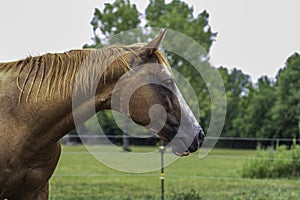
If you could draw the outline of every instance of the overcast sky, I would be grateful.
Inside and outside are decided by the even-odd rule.
[[[287,0],[283,1],[275,0],[187,0],[186,2],[194,7],[195,15],[201,12],[205,9],[210,13],[210,21],[213,31],[218,32],[218,36],[211,50],[212,63],[218,66],[222,65],[230,68],[235,67],[241,69],[246,73],[250,75],[254,81],[262,75],[275,76],[279,68],[283,67],[287,58],[295,52],[300,53],[300,28],[299,24],[300,18],[300,1],[296,0]],[[104,2],[112,2],[114,1],[92,0],[26,0],[22,1],[18,0],[0,1],[0,62],[15,60],[31,55],[40,55],[49,52],[62,52],[67,50],[80,48],[86,43],[91,43],[92,29],[90,23],[95,7],[104,8]],[[140,12],[143,12],[149,1],[139,0],[130,0],[136,4]]]

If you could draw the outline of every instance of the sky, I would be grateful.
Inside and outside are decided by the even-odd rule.
[[[254,83],[260,76],[265,75],[274,78],[280,68],[284,67],[287,58],[296,52],[300,53],[300,28],[299,24],[300,16],[300,1],[296,0],[287,0],[285,1],[273,0],[186,0],[187,3],[194,8],[194,14],[197,15],[205,9],[210,13],[209,23],[213,31],[219,33],[211,49],[211,61],[216,67],[223,66],[231,69],[235,67],[242,70],[245,73],[251,76]],[[80,49],[86,43],[91,43],[92,31],[90,24],[95,8],[104,8],[104,2],[113,2],[113,0],[46,0],[28,0],[24,1],[16,0],[0,1],[0,62],[12,61],[24,58],[30,55],[35,56],[50,52],[62,52],[73,49]],[[144,12],[145,7],[148,5],[148,0],[131,0],[131,2],[136,4],[140,12]]]

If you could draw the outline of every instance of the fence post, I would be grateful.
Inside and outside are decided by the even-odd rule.
[[[165,193],[164,184],[164,159],[165,147],[162,140],[161,143],[161,144],[159,148],[160,149],[161,157],[161,172],[160,176],[161,182],[161,199],[164,200],[164,191]]]

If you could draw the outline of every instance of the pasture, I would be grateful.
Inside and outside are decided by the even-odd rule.
[[[166,169],[165,183],[166,199],[171,199],[176,194],[187,194],[194,190],[204,199],[221,200],[225,199],[240,200],[264,200],[273,199],[277,200],[300,199],[300,180],[294,179],[290,180],[284,179],[242,179],[239,172],[245,159],[252,159],[256,152],[252,150],[240,150],[214,149],[205,159],[199,159],[197,153],[178,160]],[[83,146],[64,146],[61,158],[57,169],[50,182],[50,199],[53,200],[121,200],[133,200],[137,199],[142,200],[160,200],[160,186],[159,171],[142,174],[131,174],[119,172],[105,166],[88,154]],[[140,152],[149,150],[149,148],[143,147],[133,147],[131,150]]]

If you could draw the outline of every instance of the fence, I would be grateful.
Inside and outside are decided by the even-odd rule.
[[[243,162],[250,159],[257,159],[256,155],[254,150],[246,150],[218,149],[216,148],[203,159],[200,159],[196,156],[190,156],[185,162],[202,167],[193,167],[193,174],[188,171],[184,173],[179,173],[185,165],[177,165],[176,170],[167,168],[165,172],[166,183],[168,187],[168,192],[173,187],[171,183],[178,182],[182,183],[186,181],[189,182],[193,181],[201,183],[202,179],[207,184],[211,184],[214,188],[215,184],[230,187],[237,187],[234,185],[241,185],[241,188],[248,188],[250,184],[252,188],[257,188],[261,189],[261,185],[268,185],[273,184],[275,189],[279,186],[285,189],[288,187],[297,187],[300,183],[300,179],[285,180],[277,179],[272,180],[266,179],[255,179],[243,178],[239,175],[241,168]],[[79,146],[74,148],[72,147],[64,148],[62,154],[62,158],[73,163],[71,168],[60,170],[58,169],[54,175],[54,180],[56,179],[58,182],[62,180],[76,180],[80,179],[89,180],[93,183],[97,179],[105,180],[124,181],[127,177],[136,181],[140,178],[146,178],[153,181],[155,177],[158,186],[159,182],[158,177],[162,177],[158,171],[142,174],[131,174],[115,171],[108,171],[101,167],[102,170],[98,170],[97,167],[90,168],[86,161],[91,157],[91,154]],[[223,137],[217,138],[211,137],[207,137],[206,140],[214,140],[218,139],[217,147],[229,146],[238,148],[242,144],[246,147],[255,147],[265,142],[273,144],[280,143],[293,143],[293,139],[287,138],[235,138]],[[111,141],[122,143],[123,136],[107,135],[84,135],[80,137],[76,135],[68,135],[63,138],[64,142],[68,145],[70,139],[83,140],[88,141],[92,143],[96,141],[97,144],[103,143],[107,142],[107,138]],[[157,138],[146,135],[138,137],[126,136],[124,138],[129,139],[129,144],[133,144],[137,140],[151,140],[159,142]],[[103,151],[98,152],[93,152],[99,154],[109,154],[109,152]],[[77,167],[72,166],[75,160],[77,164]],[[267,157],[265,158],[259,158],[262,160],[271,159]],[[285,158],[279,159],[283,161],[289,160]],[[293,162],[300,162],[300,160],[293,160]],[[65,161],[65,167],[69,163]],[[295,140],[299,143],[299,139]],[[171,154],[171,151],[166,152]],[[156,145],[158,150],[157,142]]]
[[[131,136],[129,135],[99,135],[92,133],[88,133],[80,136],[76,135],[67,135],[63,137],[62,142],[67,145],[72,145],[84,142],[86,144],[107,144],[109,141],[117,145],[123,145],[126,141],[126,144],[133,145],[155,146],[161,141],[154,136],[148,135]],[[294,139],[298,145],[300,143],[300,139],[284,138],[248,138],[226,137],[206,137],[205,140],[217,140],[216,146],[214,147],[221,148],[246,149],[255,149],[259,147],[263,149],[270,147],[276,148],[277,144],[283,144],[289,147],[292,146]]]
[[[257,158],[254,150],[240,150],[218,149],[216,151],[208,155],[204,158],[215,161],[206,161],[209,163],[213,163],[216,161],[222,161],[218,163],[231,163],[244,162],[245,160],[254,159],[266,160],[273,159],[268,157],[264,158]],[[66,171],[55,173],[54,177],[125,177],[129,176],[146,177],[158,177],[159,175],[155,173],[139,174],[128,174],[120,172],[105,173],[90,171],[83,171],[79,173],[78,172]],[[167,174],[167,178],[195,179],[217,180],[222,181],[230,181],[230,180],[246,182],[262,182],[268,180],[263,180],[242,178],[229,171],[227,174],[220,176],[220,174],[214,175],[209,174],[208,176],[202,175],[183,175]],[[91,155],[88,151],[79,149],[76,148],[76,151],[64,151],[61,153],[67,157],[71,157],[71,160],[79,160],[90,157]],[[257,138],[220,138],[220,141],[253,141],[255,142],[260,141],[277,142],[277,139]],[[88,135],[90,136],[84,136],[81,138],[98,139],[103,139],[105,136]],[[291,142],[294,140],[290,139],[281,138],[280,141],[285,142]],[[218,171],[214,168],[219,168],[219,165],[210,165],[209,165],[212,170]],[[78,139],[78,136],[65,136],[64,139],[74,138]],[[100,152],[92,152],[99,154],[109,154],[109,152],[102,151]],[[274,159],[276,160],[289,161],[289,159],[287,158]],[[300,182],[300,179],[290,180],[288,181]],[[294,158],[293,162],[300,162],[300,160],[295,160]],[[116,138],[118,136],[109,136],[112,138]],[[192,159],[198,159],[197,156]],[[132,139],[132,137],[128,136],[127,137]],[[215,138],[207,138],[210,139],[217,139]],[[279,182],[281,180],[274,180]],[[299,142],[299,138],[297,141]]]

